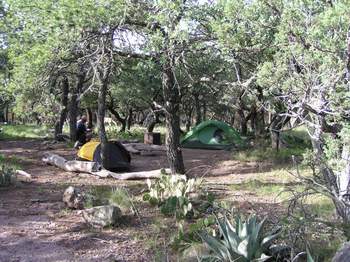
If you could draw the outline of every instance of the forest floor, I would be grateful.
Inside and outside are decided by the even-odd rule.
[[[19,181],[13,186],[0,189],[0,261],[151,261],[166,261],[163,257],[167,255],[169,234],[175,230],[173,220],[164,218],[157,209],[140,200],[136,204],[140,213],[139,217],[129,216],[127,222],[115,228],[109,228],[101,230],[92,229],[85,224],[79,211],[66,209],[62,201],[62,196],[65,189],[71,185],[82,190],[101,186],[125,186],[134,196],[141,196],[146,188],[146,181],[120,181],[113,179],[100,179],[91,175],[65,172],[55,167],[45,165],[41,160],[43,153],[49,151],[71,159],[75,157],[76,151],[63,144],[45,145],[42,140],[0,141],[0,154],[4,155],[9,161],[34,176],[30,182]],[[239,210],[250,213],[256,213],[262,216],[269,216],[269,220],[277,220],[282,216],[285,209],[281,200],[277,195],[292,180],[283,166],[277,166],[269,161],[259,162],[245,162],[232,160],[232,152],[207,150],[183,149],[186,170],[190,176],[204,177],[206,186],[218,195],[221,200],[228,200]],[[162,168],[167,166],[165,153],[154,156],[132,156],[132,171],[152,170]]]

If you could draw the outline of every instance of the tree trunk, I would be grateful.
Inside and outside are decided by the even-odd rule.
[[[159,114],[157,113],[153,113],[154,115],[147,125],[147,131],[148,133],[152,133],[157,123],[158,124],[160,122],[159,119]]]
[[[190,110],[186,113],[186,133],[189,132],[192,124],[192,109]]]
[[[108,109],[110,112],[121,125],[120,133],[121,132],[125,132],[127,123],[126,118],[122,118],[118,112],[118,111],[113,108],[113,107],[109,105],[108,108]]]
[[[168,52],[167,54],[166,60],[163,65],[162,72],[162,80],[163,94],[165,102],[166,116],[166,125],[168,133],[166,141],[167,149],[167,156],[172,175],[176,173],[182,174],[186,172],[185,171],[180,143],[180,96],[179,87],[176,82],[174,77],[173,66],[173,55]]]
[[[91,108],[87,108],[86,110],[87,116],[87,127],[90,129],[92,129],[94,125],[93,124],[93,113]]]
[[[98,118],[97,116],[98,132],[99,138],[101,145],[101,157],[103,165],[104,165],[105,161],[106,145],[108,142],[107,136],[106,134],[104,121],[106,109],[106,105],[107,85],[107,79],[103,79],[103,81],[101,85],[100,86],[98,94]]]
[[[4,115],[4,119],[7,124],[9,121],[8,115],[9,113],[9,106],[7,105],[5,106]]]
[[[248,135],[247,134],[248,127],[247,126],[247,120],[244,114],[244,111],[241,109],[239,109],[238,112],[237,112],[240,118],[240,133],[244,136]]]
[[[195,111],[196,113],[195,124],[198,125],[202,122],[202,113],[200,104],[199,95],[197,94],[194,95],[195,105]]]
[[[69,113],[68,111],[69,117],[69,128],[70,138],[73,142],[77,140],[76,123],[77,119],[78,103],[78,94],[76,89],[74,89],[72,94],[71,95],[69,105]]]
[[[54,136],[56,140],[57,139],[59,134],[61,134],[63,133],[63,129],[64,123],[67,117],[68,109],[68,102],[69,86],[69,82],[67,77],[64,77],[63,81],[61,84],[62,91],[61,98],[61,108],[59,120],[56,122],[55,127],[55,132]]]
[[[257,114],[256,107],[254,106],[252,106],[250,114],[250,123],[251,129],[255,138],[257,135]]]
[[[203,121],[206,121],[207,119],[207,104],[205,100],[203,102],[203,116],[202,114]]]
[[[257,135],[264,135],[265,133],[265,111],[262,109],[259,111],[258,112],[256,120],[256,123]]]
[[[130,130],[132,125],[133,119],[133,110],[131,107],[128,112],[127,123],[127,130]]]
[[[282,118],[280,116],[276,115],[273,119],[270,125],[270,133],[271,143],[271,147],[277,151],[279,151],[280,145],[280,133],[281,129],[283,126],[281,122],[282,122]]]

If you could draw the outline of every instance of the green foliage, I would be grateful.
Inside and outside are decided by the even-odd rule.
[[[153,183],[149,180],[147,180],[147,184],[149,189],[148,193],[144,194],[143,199],[153,205],[157,205],[160,207],[160,211],[165,215],[174,215],[178,219],[182,219],[191,215],[193,211],[193,206],[189,194],[200,189],[201,182],[194,179],[188,179],[182,175],[172,175],[162,172],[162,176]]]
[[[7,140],[11,140],[30,139],[43,138],[48,136],[49,135],[49,131],[47,127],[46,126],[24,125],[5,125],[1,126],[2,130],[2,132],[0,132],[0,139]]]
[[[108,136],[112,139],[125,140],[132,140],[137,139],[135,140],[143,141],[144,137],[144,132],[146,131],[142,128],[137,126],[135,126],[130,130],[122,132],[118,131],[120,130],[120,126],[114,125],[110,125],[109,127],[108,125],[107,132]]]
[[[15,176],[14,169],[11,168],[5,165],[0,165],[0,187],[5,187],[10,185],[14,182],[15,178]]]
[[[192,223],[185,229],[182,225],[178,227],[178,231],[176,235],[174,237],[172,241],[172,247],[176,250],[180,252],[184,252],[189,249],[195,245],[202,243],[202,240],[199,234],[207,230],[211,226],[212,226],[216,223],[216,219],[214,215],[209,215],[209,216],[202,218],[197,219],[194,223]]]
[[[292,155],[293,156],[301,157],[305,151],[305,149],[299,148],[283,148],[278,151],[274,149],[270,148],[264,148],[261,147],[257,148],[247,149],[239,151],[233,153],[233,159],[236,160],[244,162],[255,161],[271,161],[271,162],[280,164],[287,163],[291,163],[292,159]]]
[[[95,186],[87,191],[84,196],[85,200],[84,207],[90,207],[104,205],[115,205],[122,209],[123,212],[126,213],[131,211],[132,213],[137,214],[138,212],[135,206],[134,206],[132,198],[126,189],[122,187]]]
[[[217,238],[209,234],[201,234],[202,239],[207,245],[212,252],[209,256],[203,257],[203,261],[248,261],[266,261],[269,257],[267,254],[271,243],[279,236],[279,229],[268,233],[263,233],[265,221],[265,219],[258,223],[256,216],[251,216],[245,221],[238,217],[235,220],[234,226],[226,216],[223,218],[217,218],[216,223],[219,229],[219,234]]]

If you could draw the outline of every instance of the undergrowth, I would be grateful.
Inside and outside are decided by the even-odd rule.
[[[50,135],[48,127],[44,126],[30,125],[2,125],[1,127],[2,131],[0,133],[0,140],[12,140],[31,139],[37,139],[46,137]]]

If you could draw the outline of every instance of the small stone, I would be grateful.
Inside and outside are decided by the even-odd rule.
[[[70,186],[65,190],[65,191],[63,195],[63,201],[69,208],[76,209],[83,209],[83,205],[84,201],[83,197],[74,187]]]
[[[107,206],[98,206],[91,208],[83,210],[82,214],[85,221],[93,227],[98,228],[114,225],[118,224],[122,215],[121,209],[119,207],[110,205],[105,205]]]

